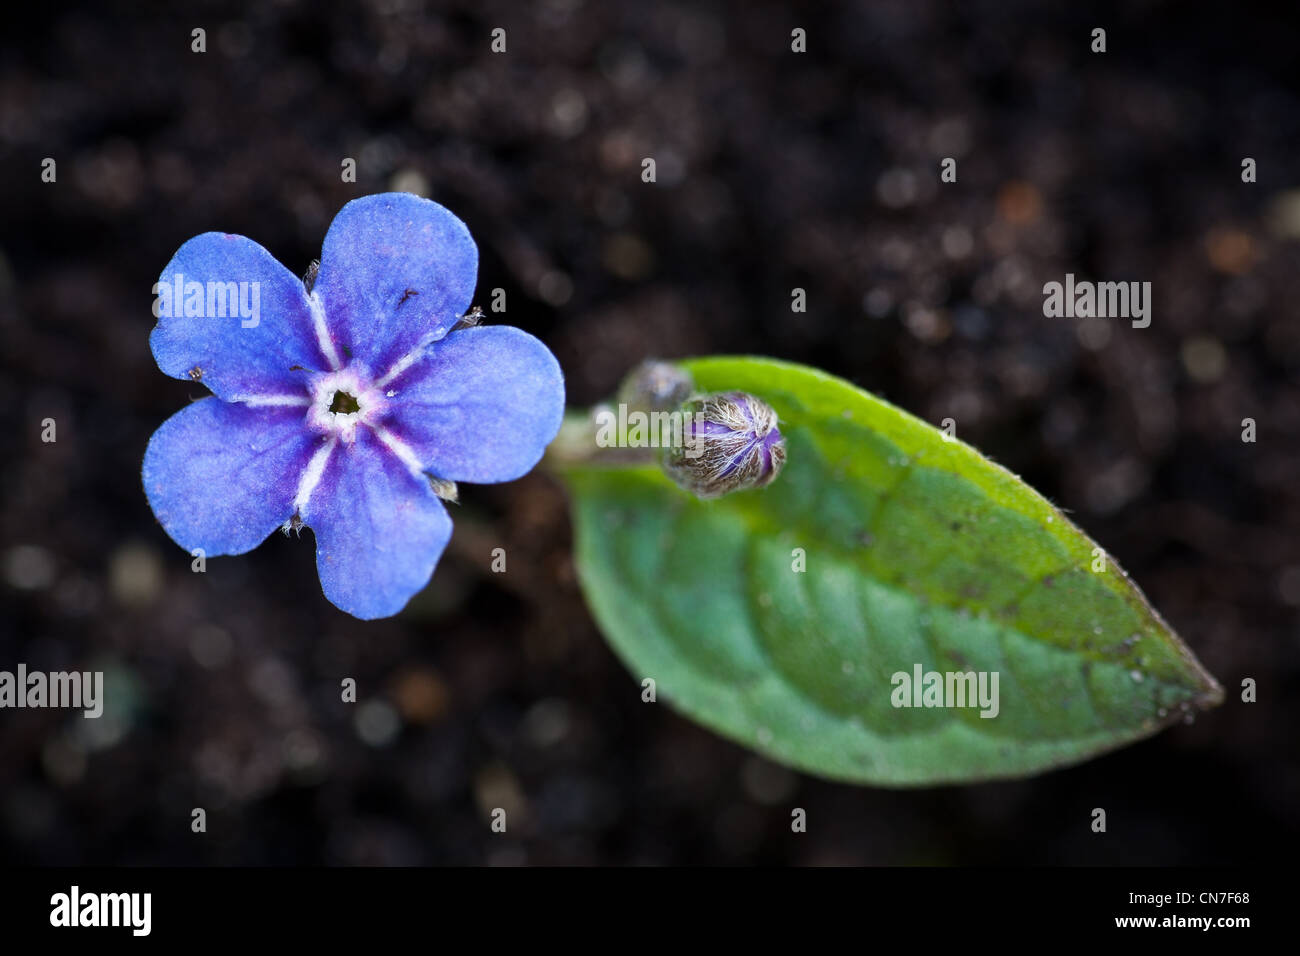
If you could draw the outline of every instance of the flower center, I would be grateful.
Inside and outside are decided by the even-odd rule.
[[[314,431],[351,443],[355,440],[357,427],[361,425],[377,426],[386,413],[388,402],[384,391],[374,385],[368,370],[361,364],[356,363],[338,371],[314,375],[308,384],[311,402],[306,421]]]
[[[336,414],[350,414],[358,412],[360,408],[358,401],[354,396],[338,389],[334,394],[332,402],[329,408],[330,412]]]

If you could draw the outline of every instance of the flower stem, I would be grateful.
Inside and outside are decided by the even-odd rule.
[[[544,468],[557,472],[574,467],[592,466],[599,467],[636,467],[657,466],[660,457],[658,448],[620,447],[626,443],[618,442],[612,447],[602,447],[597,441],[597,429],[591,410],[573,410],[566,413],[557,436],[548,447],[541,463]]]

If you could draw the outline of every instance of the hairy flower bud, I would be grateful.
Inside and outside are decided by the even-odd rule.
[[[687,416],[683,429],[683,444],[668,449],[664,458],[664,470],[679,486],[703,499],[719,497],[734,491],[765,486],[776,478],[784,464],[786,455],[784,440],[777,426],[777,415],[769,405],[747,393],[731,392],[709,395],[689,401],[682,406],[682,413]]]

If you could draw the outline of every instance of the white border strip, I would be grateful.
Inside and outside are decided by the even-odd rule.
[[[310,397],[303,395],[267,395],[263,396],[256,395],[252,396],[240,396],[227,399],[231,402],[244,404],[249,407],[309,407],[312,403]]]
[[[429,336],[425,336],[411,350],[396,361],[386,374],[375,383],[375,388],[384,388],[424,356],[429,348],[437,340]]]
[[[384,445],[388,447],[408,468],[417,477],[424,477],[424,467],[412,448],[386,428],[377,426],[374,430],[376,435]]]
[[[305,519],[304,510],[309,502],[311,497],[321,480],[330,456],[337,444],[337,437],[331,439],[315,453],[302,473],[294,502],[295,513]]]
[[[331,366],[331,370],[336,371],[341,368],[341,363],[328,329],[323,303],[318,292],[313,291],[308,298],[314,326],[320,349]]]

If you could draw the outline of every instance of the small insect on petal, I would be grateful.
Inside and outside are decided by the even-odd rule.
[[[458,504],[459,500],[458,488],[455,482],[450,481],[429,476],[430,487],[438,498],[451,503]]]
[[[462,315],[451,331],[455,331],[478,326],[486,315],[479,306],[473,306],[470,310]]]

